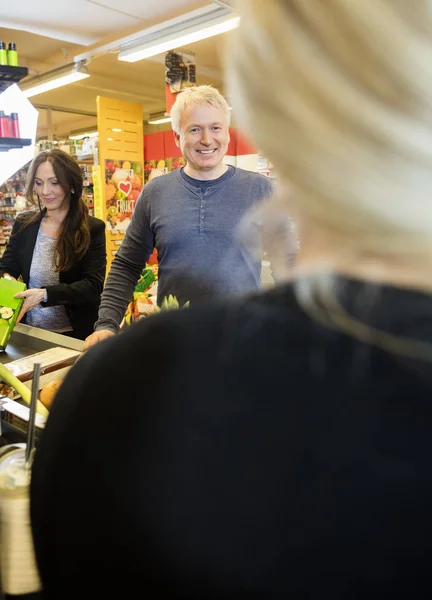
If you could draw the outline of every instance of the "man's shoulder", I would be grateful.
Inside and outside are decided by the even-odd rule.
[[[149,193],[155,192],[160,190],[164,190],[174,185],[177,185],[179,180],[179,174],[177,170],[172,171],[172,172],[156,177],[149,182],[144,186],[144,190]]]
[[[259,173],[238,167],[233,167],[238,175],[238,176],[252,180],[258,181],[262,181],[271,182],[270,178],[266,176]]]
[[[255,186],[267,190],[271,190],[273,186],[272,180],[268,177],[259,173],[249,171],[235,166],[235,172],[238,179],[246,184]]]

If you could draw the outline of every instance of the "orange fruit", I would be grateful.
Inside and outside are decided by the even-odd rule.
[[[58,390],[62,383],[62,380],[53,380],[47,384],[43,387],[40,393],[40,400],[45,407],[49,410],[50,409]]]

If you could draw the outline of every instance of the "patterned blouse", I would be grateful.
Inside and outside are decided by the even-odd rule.
[[[45,234],[40,226],[35,246],[30,269],[29,284],[29,289],[34,288],[42,288],[59,283],[59,274],[55,269],[54,255],[57,238],[50,237]],[[72,328],[64,306],[60,306],[42,307],[40,304],[26,314],[26,324],[32,326],[59,333],[73,330]]]

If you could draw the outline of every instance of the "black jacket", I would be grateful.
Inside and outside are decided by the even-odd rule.
[[[47,600],[122,599],[140,597],[153,599],[350,600],[432,598],[432,373],[430,360],[414,361],[380,349],[373,336],[378,330],[394,335],[396,349],[403,338],[407,349],[419,349],[428,359],[432,342],[432,296],[409,291],[342,280],[336,283],[341,304],[355,319],[371,326],[369,345],[309,318],[299,306],[291,287],[283,287],[255,297],[220,306],[185,309],[152,316],[90,350],[71,369],[57,395],[36,452],[31,481],[32,524],[37,558]],[[128,425],[108,436],[119,409]],[[426,344],[419,348],[412,340]]]
[[[48,301],[41,305],[48,306],[64,305],[75,336],[80,339],[84,339],[92,333],[94,324],[97,319],[99,305],[106,272],[106,250],[105,225],[102,220],[89,216],[89,223],[91,238],[90,247],[83,259],[75,263],[71,269],[59,273],[60,284],[47,287]],[[40,225],[40,220],[22,228],[22,220],[18,217],[15,222],[10,239],[3,256],[0,261],[0,277],[6,272],[17,278],[21,275],[24,282],[28,285],[31,264],[35,245]]]

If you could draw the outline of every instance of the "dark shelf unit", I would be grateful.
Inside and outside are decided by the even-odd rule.
[[[20,81],[28,75],[28,67],[21,67],[4,65],[0,65],[0,93],[2,92],[11,85]]]
[[[4,137],[0,139],[0,152],[4,152],[8,151],[12,149],[17,149],[22,148],[26,146],[31,146],[32,140],[28,138],[18,138]]]

